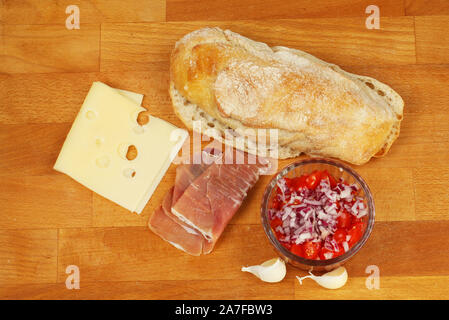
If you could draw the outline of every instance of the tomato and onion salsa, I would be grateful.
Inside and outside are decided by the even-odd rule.
[[[366,227],[366,221],[363,217],[367,215],[368,209],[362,197],[358,196],[359,191],[357,185],[353,184],[350,185],[341,179],[337,181],[334,177],[325,170],[321,171],[315,171],[310,174],[294,178],[283,177],[277,181],[277,186],[268,211],[268,216],[271,227],[278,240],[283,246],[294,254],[307,259],[325,260],[337,257],[347,251],[359,241],[363,235]]]

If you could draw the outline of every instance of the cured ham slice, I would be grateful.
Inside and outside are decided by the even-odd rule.
[[[149,222],[149,228],[163,239],[177,248],[182,250],[192,255],[198,256],[202,253],[206,254],[211,252],[213,248],[213,244],[205,239],[200,233],[196,231],[190,226],[171,213],[171,207],[184,192],[192,182],[206,170],[209,164],[202,163],[200,164],[183,164],[177,167],[176,173],[175,184],[167,193],[164,198],[161,206],[151,216]]]
[[[200,234],[200,233],[191,228],[189,225],[181,221],[179,218],[172,214],[171,210],[173,201],[173,197],[175,188],[173,186],[167,193],[164,198],[162,204],[162,208],[167,216],[168,217],[178,224],[182,226],[188,233],[193,234]]]
[[[151,215],[149,222],[149,228],[163,239],[177,248],[186,252],[192,255],[198,256],[202,253],[203,243],[205,240],[200,233],[192,233],[185,229],[183,225],[179,223],[168,215],[166,213],[163,206],[161,206]],[[166,196],[170,201],[172,197],[173,187]]]
[[[237,211],[245,198],[249,189],[257,182],[261,170],[260,165],[240,164],[220,164],[214,163],[205,170],[198,178],[194,180],[172,207],[172,213],[182,221],[201,233],[205,239],[214,243],[217,241],[228,223]]]
[[[174,187],[170,189],[165,197],[161,206],[154,212],[149,221],[149,227],[154,232],[177,248],[182,250],[192,255],[197,255],[210,253],[228,223],[238,210],[248,191],[257,181],[261,172],[270,167],[269,163],[261,164],[227,164],[221,153],[217,155],[212,151],[202,153],[204,162],[200,164],[183,164],[177,167]]]
[[[223,155],[221,151],[217,151],[217,149],[212,148],[208,150],[204,150],[200,153],[201,157],[201,163],[197,164],[183,164],[177,167],[176,172],[175,184],[174,188],[172,205],[174,205],[184,192],[196,178],[200,176],[211,164],[221,159]]]
[[[173,196],[173,200],[171,205],[174,205],[184,192],[196,178],[202,174],[209,166],[208,164],[202,164],[184,164],[177,167],[176,172],[175,184],[174,189]]]

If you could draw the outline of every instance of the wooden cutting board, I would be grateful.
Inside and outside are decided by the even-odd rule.
[[[381,15],[380,30],[365,29],[366,8],[372,1],[315,1],[282,0],[259,1],[181,0],[79,1],[80,29],[68,30],[65,25],[67,0],[43,5],[38,0],[18,1],[0,1],[0,259],[0,298],[19,299],[39,298],[90,299],[113,298],[180,299],[370,299],[449,298],[449,191],[449,3],[445,1],[405,0],[377,0]],[[336,291],[325,290],[309,280],[299,285],[294,276],[306,274],[289,266],[286,280],[276,284],[266,284],[239,269],[244,265],[257,264],[275,256],[260,224],[259,205],[263,191],[270,177],[261,178],[223,235],[212,254],[200,257],[191,257],[174,248],[149,231],[146,226],[149,217],[173,182],[175,165],[171,167],[141,216],[133,214],[91,192],[68,177],[51,170],[67,133],[93,81],[102,81],[112,86],[145,94],[143,105],[154,115],[183,127],[172,111],[168,93],[168,58],[175,41],[188,32],[204,26],[220,26],[272,45],[283,45],[307,51],[327,61],[338,64],[348,71],[374,77],[390,85],[405,99],[405,113],[400,136],[386,157],[355,168],[367,181],[374,195],[376,210],[376,223],[371,237],[363,249],[346,265],[350,278],[346,286]],[[79,266],[81,281],[79,290],[67,290],[65,283],[69,265]],[[366,286],[368,266],[376,265],[380,272],[379,288],[370,290]],[[291,159],[279,163],[282,167],[296,159]]]

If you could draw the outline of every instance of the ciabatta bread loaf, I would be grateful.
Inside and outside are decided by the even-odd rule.
[[[372,78],[352,74],[302,51],[281,47],[269,47],[265,44],[251,40],[233,32],[216,28],[206,28],[190,33],[177,42],[171,56],[170,79],[170,94],[176,115],[192,130],[195,119],[200,122],[203,132],[208,128],[208,135],[236,148],[266,156],[272,149],[277,148],[279,158],[295,157],[302,153],[338,158],[354,164],[365,164],[372,156],[384,156],[398,135],[403,113],[403,99],[388,86]],[[252,129],[278,129],[278,140],[269,140],[264,149],[254,149],[258,138]],[[232,130],[233,136],[225,135],[225,130]]]

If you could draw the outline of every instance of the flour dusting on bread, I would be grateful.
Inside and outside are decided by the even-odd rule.
[[[235,107],[239,105],[245,105],[245,115],[250,118],[257,116],[259,106],[274,93],[274,91],[281,81],[282,73],[280,69],[268,66],[260,66],[250,61],[247,62],[233,62],[223,71],[219,73],[215,82],[214,87],[217,101],[217,105],[220,111],[228,116],[232,117]]]

